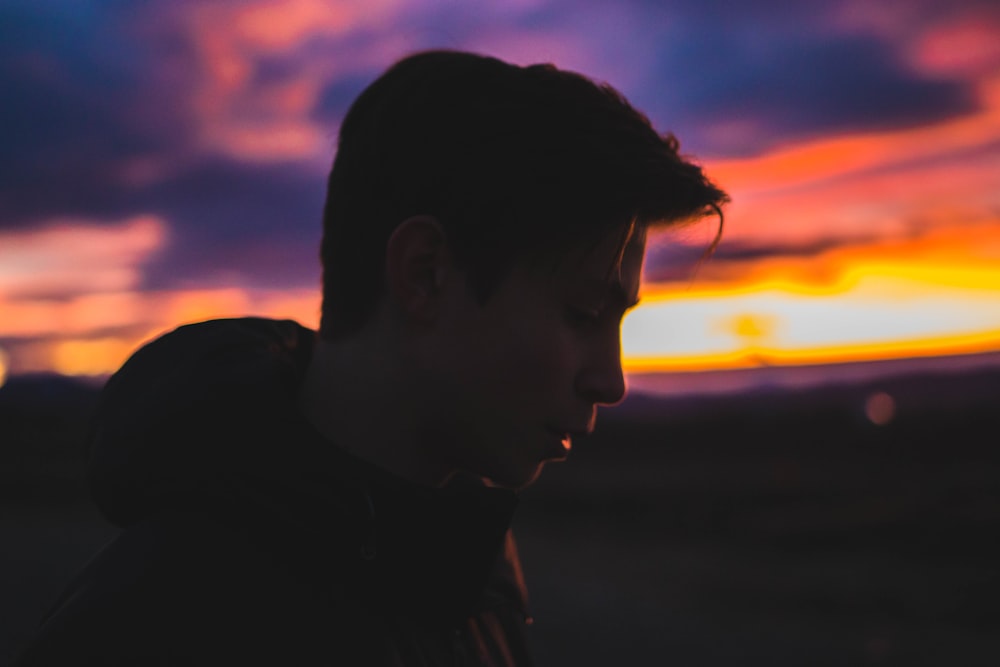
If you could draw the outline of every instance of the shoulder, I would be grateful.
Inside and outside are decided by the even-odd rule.
[[[252,535],[252,524],[178,512],[155,515],[126,529],[91,561],[46,617],[35,640],[20,658],[18,665],[102,664],[140,660],[172,665],[174,659],[189,664],[258,663],[266,658],[279,665],[291,649],[315,653],[318,637],[328,637],[330,629],[344,626],[346,608],[333,580],[310,582],[310,574],[284,565],[282,553],[267,547],[267,536]]]

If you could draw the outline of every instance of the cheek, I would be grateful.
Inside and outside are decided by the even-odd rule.
[[[565,384],[571,385],[576,364],[576,346],[573,336],[558,322],[540,319],[533,321],[527,319],[506,330],[498,343],[506,348],[506,353],[497,356],[504,359],[498,372],[515,383],[520,391],[533,395],[559,389]]]

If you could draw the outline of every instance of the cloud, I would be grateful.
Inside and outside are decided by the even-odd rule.
[[[318,280],[318,250],[322,227],[322,210],[325,188],[324,175],[302,165],[256,165],[221,158],[202,161],[167,179],[131,195],[135,202],[158,212],[171,222],[173,243],[148,265],[145,286],[152,288],[164,288],[201,282],[206,285],[314,285]]]
[[[697,288],[748,284],[778,277],[810,285],[832,284],[851,264],[893,257],[944,268],[996,263],[1000,129],[997,35],[1000,11],[993,0],[827,0],[733,2],[729,0],[487,0],[475,3],[454,0],[234,0],[192,1],[11,0],[0,5],[0,146],[0,337],[13,372],[54,368],[83,373],[110,372],[143,339],[186,320],[257,313],[315,322],[319,303],[317,257],[326,171],[335,148],[336,128],[356,95],[385,68],[412,50],[443,47],[484,51],[518,63],[549,61],[613,83],[663,129],[676,131],[684,149],[708,158],[708,173],[734,195],[723,244],[707,263],[696,263],[714,228],[712,221],[671,232],[670,243],[650,249],[646,280],[683,280]],[[721,316],[737,332],[768,331],[760,317],[782,314],[761,309]]]
[[[871,235],[883,238],[905,237],[924,228],[966,228],[969,224],[995,221],[1000,205],[1000,194],[989,188],[997,173],[997,157],[996,153],[965,159],[955,158],[929,168],[899,168],[875,174],[859,174],[795,191],[758,192],[742,201],[737,199],[731,208],[730,240],[743,240],[757,242],[805,243],[818,238],[850,239],[858,236]]]
[[[226,160],[249,167],[292,164],[300,175],[302,162],[318,174],[333,153],[335,129],[313,116],[317,96],[331,75],[324,72],[324,59],[293,50],[283,70],[274,66],[275,55],[253,40],[261,33],[239,22],[240,11],[254,9],[249,3],[232,3],[230,13],[209,26],[198,23],[202,4],[64,2],[6,4],[0,10],[0,84],[5,92],[5,103],[0,109],[0,142],[6,147],[0,161],[0,228],[29,227],[55,216],[120,217],[152,208],[158,192],[213,166],[213,161]]]
[[[762,35],[744,29],[714,34],[707,26],[661,42],[654,56],[657,64],[637,101],[654,109],[671,109],[671,116],[688,143],[700,151],[718,155],[753,155],[801,140],[832,134],[844,134],[935,123],[973,112],[978,106],[973,82],[939,75],[927,75],[909,66],[892,45],[870,35],[826,34],[812,26],[785,31],[773,29]]]
[[[315,284],[325,172],[333,152],[336,120],[347,99],[335,100],[339,90],[360,87],[364,76],[355,70],[376,71],[362,59],[324,57],[331,48],[353,48],[360,39],[341,18],[359,15],[357,5],[344,2],[325,25],[305,18],[325,15],[329,2],[257,3],[75,3],[6,3],[0,12],[0,83],[5,89],[5,103],[0,110],[0,141],[6,146],[0,162],[0,229],[33,229],[54,218],[81,219],[98,226],[140,214],[154,214],[169,228],[172,242],[147,269],[146,286],[162,288],[204,280],[207,284],[240,283]],[[280,30],[262,30],[266,23],[295,17]]]
[[[263,263],[258,248],[267,244],[305,249],[308,241],[310,259],[315,256],[322,199],[322,171],[314,165],[263,163],[215,155],[198,112],[198,90],[207,67],[175,13],[149,4],[109,3],[6,3],[0,10],[0,79],[6,102],[0,108],[0,142],[6,147],[0,159],[0,230],[37,229],[60,217],[67,229],[80,219],[85,230],[106,225],[110,238],[120,233],[117,221],[139,215],[154,215],[174,241],[150,267],[149,281],[161,286],[213,272],[238,276],[250,269],[278,272],[281,261],[294,272],[301,264],[299,253],[288,253]],[[296,152],[296,143],[309,143],[308,151],[332,152],[332,139],[296,135],[296,124],[279,119],[256,135],[235,127],[224,139],[234,146],[242,140],[244,153],[275,153],[282,159]],[[277,100],[274,107],[290,106],[286,116],[307,115],[312,107],[309,99],[296,110],[294,102]],[[280,98],[271,88],[257,96]],[[62,258],[56,243],[46,250]],[[38,260],[35,272],[44,272],[46,264]],[[284,87],[288,96],[294,97],[294,86]],[[57,236],[69,240],[71,232]]]
[[[922,71],[951,76],[961,76],[974,80],[986,79],[1000,70],[1000,40],[996,37],[1000,31],[1000,6],[994,5],[992,13],[984,11],[949,16],[925,29],[909,48],[909,60]]]
[[[613,84],[649,115],[660,129],[676,131],[687,150],[717,156],[754,155],[802,140],[837,133],[865,132],[935,123],[974,112],[978,103],[976,81],[962,72],[924,69],[910,55],[919,32],[901,36],[880,32],[864,22],[848,20],[844,3],[756,1],[752,3],[636,0],[616,3],[552,0],[507,7],[491,4],[477,5],[475,12],[451,3],[416,4],[424,13],[406,25],[425,40],[421,47],[438,45],[487,51],[516,62],[552,61]],[[957,12],[974,3],[958,3]]]
[[[137,31],[137,11],[127,3],[63,2],[42,3],[12,2],[0,7],[0,84],[4,91],[4,103],[0,108],[0,141],[5,147],[0,163],[0,228],[24,226],[58,215],[81,215],[99,209],[119,215],[128,213],[114,203],[114,190],[121,187],[131,168],[144,162],[146,167],[185,146],[189,120],[178,100],[184,85],[166,76],[164,58],[156,52],[156,41],[145,41]]]
[[[139,289],[314,287],[319,279],[318,253],[325,174],[334,151],[336,127],[356,95],[389,64],[412,50],[439,47],[487,51],[516,62],[553,61],[618,86],[663,129],[675,129],[685,150],[714,156],[707,171],[735,195],[719,262],[800,251],[839,239],[907,233],[919,213],[944,225],[949,218],[979,219],[996,203],[996,109],[1000,108],[1000,88],[984,84],[996,67],[997,5],[987,2],[786,2],[533,0],[479,2],[378,0],[364,3],[317,0],[219,0],[211,3],[54,0],[44,3],[13,0],[0,7],[0,82],[6,93],[0,115],[0,231],[41,229],[56,217],[121,234],[121,221],[154,216],[165,240],[128,274]],[[693,230],[683,262],[694,263],[706,237],[707,225]]]
[[[92,292],[118,291],[135,287],[142,281],[142,265],[165,245],[166,233],[164,221],[146,214],[108,225],[98,225],[86,220],[56,220],[39,229],[0,232],[0,298],[15,299],[29,299],[39,297],[64,297]]]
[[[329,87],[361,77],[372,78],[406,49],[390,28],[405,3],[398,0],[373,0],[363,3],[323,0],[243,0],[190,5],[175,13],[177,29],[200,60],[202,74],[191,93],[202,147],[221,155],[254,162],[299,160],[324,161],[329,157],[334,128],[327,124],[329,117],[314,110],[330,103]]]
[[[40,358],[33,351],[31,340],[53,336],[69,336],[131,326],[152,312],[144,297],[136,290],[142,281],[143,267],[166,243],[166,227],[160,219],[146,214],[110,224],[98,224],[84,220],[55,220],[43,227],[31,230],[9,230],[0,232],[0,341],[9,346],[10,368],[15,372],[35,369],[29,359]]]
[[[134,291],[100,294],[83,294],[67,298],[5,301],[0,294],[0,340],[7,352],[8,368],[12,374],[54,370],[66,374],[109,374],[117,369],[141,344],[182,324],[212,318],[254,315],[277,318],[291,318],[314,328],[318,323],[320,297],[317,289],[283,290],[249,290],[241,288],[142,291]]]
[[[736,293],[751,286],[776,283],[797,285],[803,289],[827,290],[843,283],[856,267],[893,267],[892,272],[899,276],[902,272],[941,285],[971,289],[976,287],[976,276],[992,276],[979,286],[996,291],[1000,286],[996,279],[996,266],[1000,265],[1000,218],[994,216],[980,220],[963,220],[952,226],[911,227],[906,233],[895,235],[860,235],[853,240],[834,237],[798,244],[791,241],[778,245],[761,242],[730,242],[736,251],[725,250],[726,242],[721,245],[718,254],[699,266],[694,278],[671,270],[670,263],[664,268],[654,264],[644,276],[645,292],[652,294],[698,289]]]
[[[468,3],[383,0],[364,4],[311,0],[193,3],[6,2],[0,24],[0,80],[7,102],[0,111],[0,137],[6,149],[0,164],[0,227],[26,226],[56,215],[119,217],[149,208],[132,195],[135,187],[175,179],[215,158],[256,165],[304,163],[321,172],[333,152],[336,125],[355,95],[384,68],[410,50],[440,46],[490,51],[519,62],[550,60],[612,82],[652,115],[662,128],[676,129],[688,149],[717,155],[756,154],[773,146],[823,134],[932,122],[970,111],[976,103],[969,81],[940,66],[930,75],[910,65],[921,60],[871,26],[878,22],[830,3],[626,2],[614,3],[550,1]],[[921,47],[924,60],[939,58],[941,39]],[[896,16],[908,16],[901,5],[890,3]],[[941,3],[920,3],[926,15]]]
[[[1000,6],[993,0],[884,0],[875,4],[864,0],[843,0],[833,6],[832,18],[839,29],[859,29],[876,32],[888,39],[904,40],[957,20],[963,21],[972,17],[982,20],[994,21],[1000,17]]]

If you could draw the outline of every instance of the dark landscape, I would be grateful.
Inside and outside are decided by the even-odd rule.
[[[602,414],[597,434],[576,444],[568,462],[548,468],[537,485],[525,491],[515,524],[532,600],[532,635],[539,665],[810,665],[1000,665],[1000,519],[1000,370],[901,376],[888,380],[792,391],[777,389],[728,396],[663,399],[634,394],[622,407]],[[97,388],[55,376],[14,377],[0,391],[0,662],[16,649],[69,578],[115,531],[89,506],[84,480],[82,442]],[[882,392],[894,400],[892,419],[877,426],[865,412],[866,401]]]

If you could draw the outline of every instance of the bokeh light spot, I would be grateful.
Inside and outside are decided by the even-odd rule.
[[[879,426],[883,426],[894,420],[896,409],[896,402],[890,395],[884,392],[876,392],[868,396],[865,402],[865,413],[868,419],[874,424]]]

